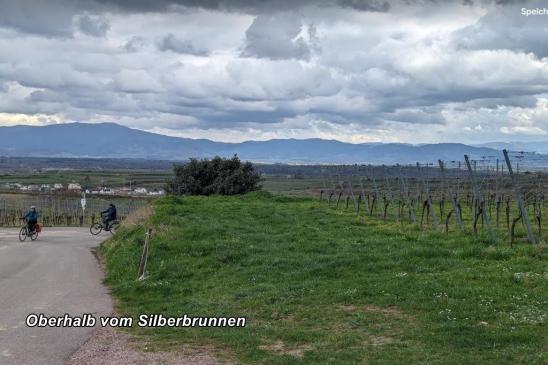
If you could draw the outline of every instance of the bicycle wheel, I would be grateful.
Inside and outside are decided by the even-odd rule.
[[[90,233],[93,235],[97,235],[102,232],[103,227],[101,223],[95,223],[91,225],[90,229]]]
[[[115,221],[111,223],[110,228],[110,232],[113,236],[116,232],[116,231],[119,227],[120,223],[117,221]]]
[[[27,236],[28,228],[25,226],[21,228],[19,235],[19,240],[22,242],[26,240]]]
[[[38,238],[38,233],[35,229],[35,231],[33,231],[30,235],[31,240],[34,241]]]

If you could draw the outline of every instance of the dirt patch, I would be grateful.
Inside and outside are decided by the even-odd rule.
[[[97,329],[89,340],[66,361],[64,365],[94,365],[98,364],[107,365],[204,365],[231,364],[231,363],[218,360],[211,354],[212,350],[198,348],[184,347],[171,351],[147,352],[146,344],[133,338],[129,335],[125,333],[110,327],[106,327]]]
[[[386,316],[390,316],[395,318],[408,320],[413,319],[413,317],[403,312],[396,307],[381,307],[374,305],[365,305],[361,306],[347,305],[340,305],[338,308],[346,312],[354,313],[355,312],[367,312],[381,314]]]
[[[130,213],[122,223],[122,226],[126,227],[131,228],[135,227],[139,225],[150,217],[151,217],[154,211],[152,204],[147,204],[134,211]]]
[[[289,348],[281,341],[276,341],[276,342],[259,346],[260,349],[279,355],[289,355],[294,357],[301,358],[304,356],[304,352],[307,351],[312,350],[312,346],[308,345],[305,345]]]
[[[400,341],[395,338],[387,336],[375,336],[370,338],[369,343],[370,344],[374,346],[379,346],[386,345],[398,342]]]

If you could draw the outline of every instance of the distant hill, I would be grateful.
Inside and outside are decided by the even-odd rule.
[[[533,141],[531,142],[493,142],[476,145],[473,146],[480,147],[484,147],[496,149],[507,149],[512,151],[521,152],[519,151],[528,152],[533,152],[541,154],[548,154],[548,142],[544,141]]]
[[[160,160],[184,160],[192,157],[205,158],[217,155],[228,157],[236,154],[243,159],[257,162],[302,164],[321,163],[338,163],[405,164],[417,162],[437,162],[438,158],[446,161],[462,160],[465,153],[474,158],[489,156],[501,157],[500,151],[493,148],[452,143],[416,145],[402,144],[351,144],[333,140],[311,139],[298,140],[294,139],[278,139],[266,141],[251,141],[240,143],[224,143],[207,140],[171,137],[132,129],[111,123],[95,124],[71,123],[43,126],[24,126],[0,127],[0,156],[82,157],[103,158],[134,158]]]

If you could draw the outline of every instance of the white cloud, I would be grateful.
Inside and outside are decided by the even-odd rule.
[[[294,2],[214,1],[197,8],[187,1],[164,1],[135,4],[115,0],[87,2],[58,0],[46,3],[35,0],[0,2],[0,48],[10,51],[0,53],[0,126],[16,122],[55,123],[67,121],[116,122],[142,129],[172,134],[225,140],[322,137],[354,142],[381,141],[421,142],[532,139],[548,132],[548,61],[545,41],[547,29],[544,19],[516,17],[516,5],[501,6],[485,1],[467,5],[449,2],[372,1],[366,2],[329,0]]]

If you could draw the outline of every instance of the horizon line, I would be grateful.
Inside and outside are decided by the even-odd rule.
[[[350,142],[337,139],[328,139],[319,137],[297,138],[286,138],[256,139],[245,140],[240,142],[231,142],[216,140],[208,138],[199,138],[178,136],[160,133],[155,131],[126,126],[115,122],[97,122],[71,121],[70,122],[54,123],[38,125],[30,124],[0,125],[0,128],[33,127],[40,128],[55,126],[80,124],[89,125],[114,125],[120,127],[151,134],[173,138],[182,139],[188,139],[198,141],[203,140],[217,143],[234,144],[241,144],[251,142],[287,141],[291,140],[296,141],[318,140],[323,141],[338,142],[343,144],[358,145],[386,145],[390,144],[416,146],[447,144],[458,144],[481,148],[488,148],[495,149],[492,147],[486,146],[487,144],[502,143],[510,144],[515,143],[548,143],[548,138],[545,140],[539,140],[525,141],[521,140],[505,141],[499,140],[476,143],[456,142],[425,142],[421,143],[399,142]]]

